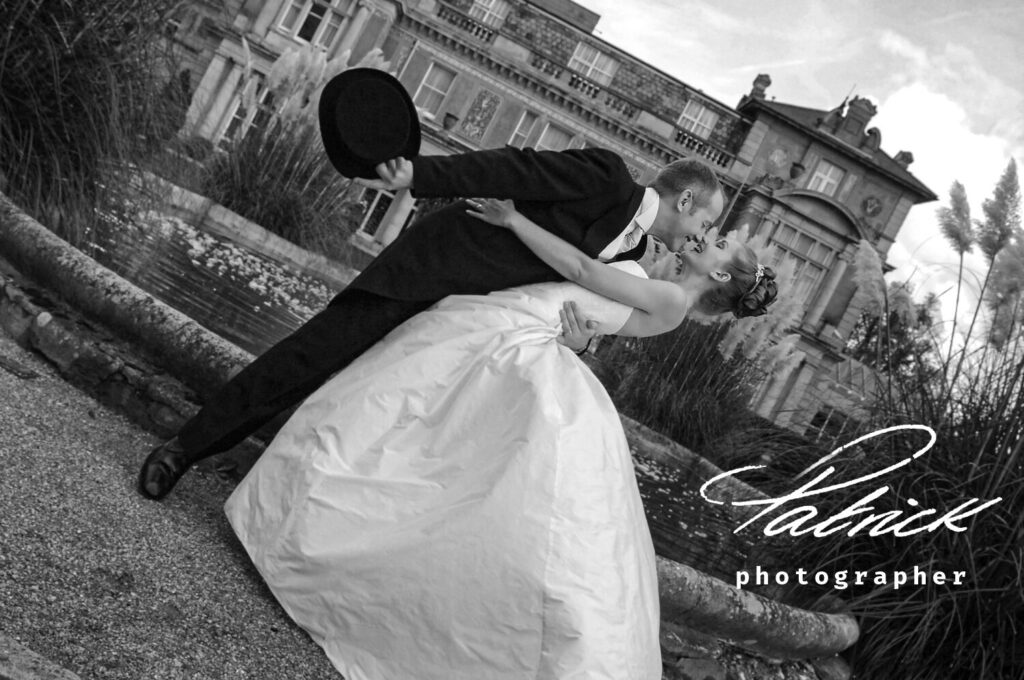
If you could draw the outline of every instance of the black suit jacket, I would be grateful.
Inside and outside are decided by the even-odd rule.
[[[516,208],[539,225],[564,238],[594,258],[624,229],[638,210],[645,189],[634,182],[620,156],[601,148],[554,152],[509,147],[450,156],[425,156],[414,159],[414,195],[419,198],[440,197],[486,197],[515,200]],[[375,258],[348,287],[368,291],[391,299],[434,301],[451,294],[480,294],[520,285],[563,278],[534,254],[510,231],[468,216],[466,202],[460,201],[419,218]]]

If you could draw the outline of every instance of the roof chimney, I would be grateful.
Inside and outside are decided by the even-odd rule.
[[[764,99],[766,90],[772,83],[770,76],[767,74],[758,74],[758,75],[753,82],[753,86],[749,96],[753,98]]]
[[[902,150],[897,153],[893,159],[900,166],[905,169],[914,161],[913,155],[910,151]]]

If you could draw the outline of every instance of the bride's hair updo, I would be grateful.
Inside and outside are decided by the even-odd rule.
[[[695,310],[704,314],[715,315],[730,312],[737,318],[764,315],[777,296],[776,274],[772,268],[759,263],[754,252],[744,244],[736,244],[733,256],[723,269],[731,275],[730,279],[712,286],[698,299],[694,306]]]

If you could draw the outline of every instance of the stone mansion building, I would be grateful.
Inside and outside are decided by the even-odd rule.
[[[333,56],[351,49],[352,62],[380,47],[421,112],[423,154],[444,154],[510,145],[548,150],[600,146],[620,154],[642,184],[661,166],[680,157],[698,156],[716,168],[728,194],[724,230],[743,227],[769,237],[775,264],[790,260],[797,274],[796,294],[806,307],[797,329],[802,363],[787,376],[768,380],[753,403],[757,413],[800,433],[838,432],[846,418],[854,418],[873,381],[869,371],[841,352],[859,317],[851,264],[860,241],[872,243],[883,261],[911,207],[938,197],[907,170],[914,158],[907,150],[891,156],[881,149],[881,131],[869,126],[876,106],[859,96],[829,111],[776,102],[766,94],[772,80],[762,73],[734,107],[713,99],[696,87],[663,72],[593,35],[599,16],[570,0],[223,0],[185,3],[168,29],[185,57],[181,80],[188,83],[192,97],[183,134],[203,136],[216,144],[244,132],[256,112],[243,109],[239,87],[248,49],[254,70],[265,72],[283,51],[309,43]],[[368,207],[352,243],[370,253],[376,253],[414,219],[417,205],[411,195],[370,192],[364,199]]]

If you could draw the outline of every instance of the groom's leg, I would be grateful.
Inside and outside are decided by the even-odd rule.
[[[355,290],[342,292],[323,310],[290,335],[269,349],[236,375],[207,400],[201,410],[180,429],[177,438],[193,462],[230,449],[277,415],[298,403],[314,391],[334,373],[343,368],[401,323],[429,306],[429,302],[394,300]]]
[[[343,368],[400,324],[429,306],[431,302],[394,300],[359,290],[346,290],[336,296],[329,306],[252,362],[207,399],[200,411],[181,428],[175,438],[153,451],[142,466],[139,479],[139,491],[148,497],[158,500],[167,494],[191,465],[207,457],[230,449],[277,415],[301,401],[314,391],[334,373]]]

